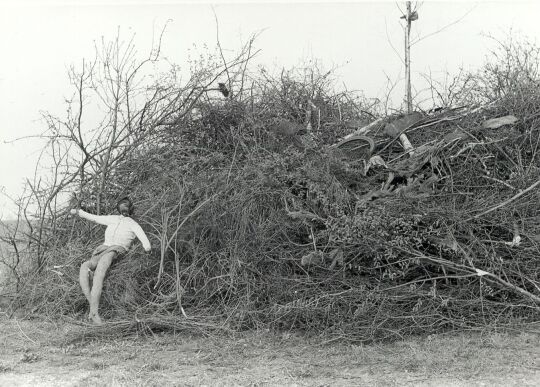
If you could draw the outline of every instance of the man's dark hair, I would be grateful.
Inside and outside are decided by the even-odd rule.
[[[116,208],[117,208],[118,212],[125,216],[129,216],[133,215],[135,208],[130,198],[126,196],[118,200]],[[128,206],[128,211],[121,211],[120,206],[120,205],[124,203],[126,203]]]

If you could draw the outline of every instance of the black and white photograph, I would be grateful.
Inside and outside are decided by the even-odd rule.
[[[113,0],[0,0],[0,341],[0,386],[540,386],[540,30],[538,1],[495,1]]]

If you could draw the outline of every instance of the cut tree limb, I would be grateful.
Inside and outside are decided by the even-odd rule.
[[[525,296],[528,297],[536,303],[540,305],[540,297],[520,287],[509,282],[494,274],[477,268],[473,266],[471,261],[471,267],[461,264],[455,263],[451,261],[441,258],[432,257],[422,254],[415,255],[417,258],[426,259],[430,261],[449,268],[457,270],[465,271],[471,273],[468,275],[474,275],[485,278],[493,283],[498,283],[498,284],[508,288]]]
[[[336,147],[344,141],[345,141],[353,137],[360,135],[364,135],[368,132],[373,128],[382,123],[384,119],[380,118],[363,127],[356,130],[340,139],[336,144],[335,144],[331,146]]]
[[[409,153],[409,155],[413,156],[414,154],[414,148],[406,135],[404,133],[399,136],[399,139],[405,151],[405,152]]]
[[[483,212],[465,220],[466,221],[470,221],[474,219],[476,219],[482,216],[494,211],[507,205],[513,201],[517,199],[533,189],[539,185],[540,185],[540,180],[539,180],[533,184],[526,189],[520,192],[512,197],[493,207]]]

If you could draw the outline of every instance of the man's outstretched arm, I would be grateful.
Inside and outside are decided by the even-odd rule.
[[[94,215],[86,212],[80,209],[74,209],[70,210],[71,214],[80,216],[80,217],[91,221],[102,225],[109,225],[111,222],[111,217],[109,216],[104,216]]]

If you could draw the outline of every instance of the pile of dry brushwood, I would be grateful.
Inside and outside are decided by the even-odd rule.
[[[215,328],[233,330],[259,328],[292,329],[326,334],[332,338],[364,341],[456,329],[473,329],[537,320],[540,307],[539,245],[540,241],[540,104],[532,103],[521,111],[507,111],[503,100],[482,106],[449,108],[431,114],[413,113],[373,119],[368,113],[352,124],[343,117],[344,106],[328,96],[305,98],[301,109],[291,113],[267,95],[257,101],[199,105],[199,117],[159,131],[159,140],[147,144],[115,168],[108,196],[110,210],[119,194],[128,192],[137,204],[137,218],[150,236],[154,249],[150,256],[136,249],[112,267],[105,284],[102,307],[106,318],[121,320],[124,332],[143,325],[148,329]],[[87,304],[77,285],[77,268],[101,239],[103,230],[97,226],[67,218],[48,254],[48,267],[22,290],[19,299],[41,313],[83,314]]]

